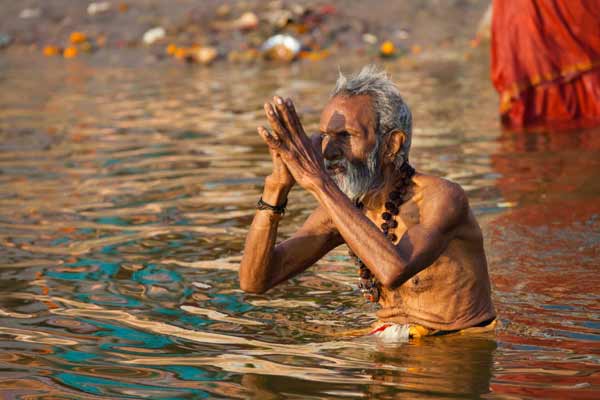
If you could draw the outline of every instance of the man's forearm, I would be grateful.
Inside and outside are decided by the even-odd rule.
[[[394,245],[383,234],[376,225],[372,222],[355,207],[345,194],[343,194],[331,179],[327,176],[313,193],[313,194],[325,209],[346,243],[352,250],[369,268],[379,281],[388,286],[397,279],[398,273],[402,274],[406,267],[407,262],[401,256]]]
[[[247,236],[243,255],[239,270],[240,286],[244,291],[251,292],[263,292],[270,288],[270,280],[273,275],[273,268],[272,263],[274,248],[276,242],[278,223],[282,216],[270,210],[257,210]],[[265,181],[265,185],[262,196],[263,201],[272,205],[280,205],[284,203],[287,198],[289,189],[272,182],[267,178]]]

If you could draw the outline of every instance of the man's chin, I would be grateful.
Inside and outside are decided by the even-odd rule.
[[[347,170],[342,166],[338,167],[332,168],[327,168],[327,172],[329,176],[334,177],[342,177],[342,178],[346,176]]]

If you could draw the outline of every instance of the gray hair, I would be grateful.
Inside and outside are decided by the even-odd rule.
[[[377,133],[380,139],[394,131],[399,130],[406,134],[406,138],[395,160],[398,167],[408,160],[412,135],[412,115],[410,109],[403,100],[396,85],[391,80],[385,71],[380,70],[374,65],[369,65],[362,68],[359,73],[348,78],[340,72],[336,85],[330,97],[340,96],[346,96],[367,95],[371,96],[374,110],[377,118]]]

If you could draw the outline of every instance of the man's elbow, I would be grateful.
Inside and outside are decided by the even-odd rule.
[[[262,294],[266,292],[269,288],[268,286],[251,282],[246,282],[242,280],[241,282],[240,280],[240,288],[243,292],[247,293],[256,294]]]
[[[390,276],[383,276],[380,280],[381,285],[387,289],[389,290],[393,290],[400,286],[402,282],[401,283],[400,279],[396,276],[388,275]]]
[[[405,266],[401,267],[393,268],[395,270],[384,274],[378,279],[382,286],[389,290],[395,290],[410,278],[407,268]]]

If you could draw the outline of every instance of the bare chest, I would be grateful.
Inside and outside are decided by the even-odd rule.
[[[383,214],[387,211],[384,207],[376,210],[366,210],[365,215],[382,231],[387,227],[390,233],[394,233],[396,238],[392,243],[397,244],[406,231],[412,227],[419,224],[421,220],[421,213],[419,205],[415,200],[409,200],[401,205],[398,209],[398,213],[394,215],[391,215],[391,219],[386,220]]]

